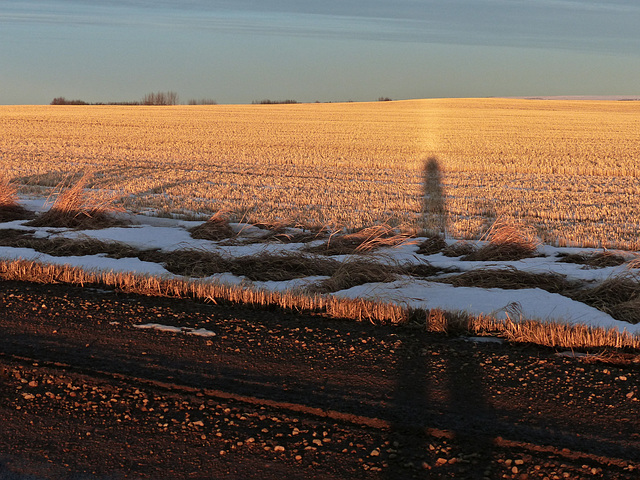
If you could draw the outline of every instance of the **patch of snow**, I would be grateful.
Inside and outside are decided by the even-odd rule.
[[[394,303],[403,306],[428,309],[435,308],[496,316],[502,318],[519,314],[526,318],[614,328],[640,334],[640,326],[618,321],[596,309],[557,294],[552,294],[540,289],[507,290],[494,288],[487,289],[468,287],[460,287],[403,276],[391,283],[372,283],[351,288],[333,294],[344,298],[361,298]],[[320,239],[305,244],[295,243],[249,243],[230,245],[226,242],[192,239],[187,229],[203,222],[123,214],[137,224],[129,227],[114,227],[101,230],[75,230],[43,227],[37,228],[27,227],[24,220],[0,224],[1,229],[33,230],[36,237],[60,237],[72,239],[93,238],[107,242],[116,241],[141,249],[158,249],[169,251],[191,248],[217,252],[230,258],[263,254],[300,253],[304,245],[320,245],[327,241]],[[453,268],[465,271],[481,268],[512,268],[533,273],[557,273],[577,280],[599,282],[627,271],[625,266],[587,269],[583,265],[558,262],[558,253],[583,253],[603,251],[595,249],[542,245],[537,249],[543,256],[516,261],[494,262],[475,262],[463,261],[458,257],[446,257],[441,253],[426,256],[417,254],[418,246],[425,238],[419,238],[399,246],[384,248],[377,252],[365,254],[363,258],[389,265],[419,264],[427,262],[444,269]],[[55,264],[65,264],[92,270],[139,273],[171,278],[177,278],[158,264],[133,258],[114,259],[101,255],[66,257],[54,257],[26,248],[0,247],[0,258],[10,260],[23,259]],[[278,282],[251,282],[247,278],[229,273],[221,273],[203,279],[230,285],[243,285],[271,291],[299,290],[328,277],[316,276]],[[237,223],[230,226],[241,235],[239,240],[249,241],[264,236],[269,231],[247,224]],[[44,211],[51,206],[42,199],[21,199],[19,203],[33,211]],[[358,255],[327,256],[337,261],[349,261]],[[615,252],[629,259],[636,257],[635,252]],[[445,239],[448,244],[457,243],[455,239]],[[479,246],[485,242],[472,242]]]
[[[216,336],[216,333],[210,331],[203,328],[196,329],[189,327],[179,327],[173,326],[154,323],[147,324],[133,325],[134,328],[145,329],[152,329],[172,333],[182,333],[190,335],[200,336],[205,337],[211,337]]]
[[[450,285],[405,277],[394,282],[384,283],[371,283],[336,292],[335,295],[346,298],[363,298],[377,301],[390,302],[409,307],[428,309],[440,309],[452,311],[464,311],[474,315],[482,314],[494,316],[500,320],[508,317],[511,306],[516,305],[524,318],[546,321],[557,321],[572,324],[583,324],[592,326],[613,327],[631,332],[640,333],[640,325],[634,325],[616,320],[606,313],[558,294],[547,292],[538,288],[528,289],[508,290],[496,288],[456,287]]]
[[[462,340],[477,343],[495,343],[500,344],[504,343],[504,340],[500,338],[495,337],[479,336],[473,336],[471,337],[463,337]]]

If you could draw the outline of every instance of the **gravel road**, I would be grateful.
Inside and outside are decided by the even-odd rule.
[[[555,350],[497,343],[482,343],[427,333],[415,328],[383,327],[282,312],[198,303],[193,301],[144,297],[96,289],[0,281],[0,479],[111,479],[136,478],[171,479],[383,479],[426,478],[487,479],[640,478],[640,357],[632,353],[572,358],[557,355]],[[152,323],[181,327],[180,333],[135,327]],[[204,328],[210,336],[193,335]]]

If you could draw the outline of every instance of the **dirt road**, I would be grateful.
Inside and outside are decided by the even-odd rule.
[[[119,479],[123,478],[268,479],[539,478],[640,478],[640,362],[632,353],[598,361],[558,356],[553,350],[496,343],[477,343],[407,328],[382,327],[279,312],[135,296],[94,289],[0,281],[0,479]],[[181,327],[178,333],[138,327],[149,324]]]

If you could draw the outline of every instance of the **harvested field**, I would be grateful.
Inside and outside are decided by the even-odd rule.
[[[356,230],[376,224],[402,225],[409,230],[444,226],[450,235],[460,238],[479,238],[498,215],[518,220],[534,228],[543,242],[564,245],[619,247],[638,250],[639,225],[634,221],[640,171],[636,161],[640,153],[640,102],[489,99],[439,99],[392,102],[337,104],[177,106],[173,107],[80,106],[0,106],[0,155],[9,178],[18,185],[20,193],[49,194],[67,175],[91,170],[96,173],[86,186],[120,195],[119,205],[131,211],[205,216],[228,210],[231,221],[274,222],[285,220],[316,227],[330,225]],[[434,197],[442,202],[422,201],[426,184],[432,189],[435,178],[442,182]],[[425,222],[428,215],[443,216],[447,217]]]

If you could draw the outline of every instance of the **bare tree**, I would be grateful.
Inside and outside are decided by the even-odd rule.
[[[159,92],[146,94],[143,98],[142,103],[144,105],[176,105],[178,102],[178,94],[173,91],[169,91],[165,92]]]

